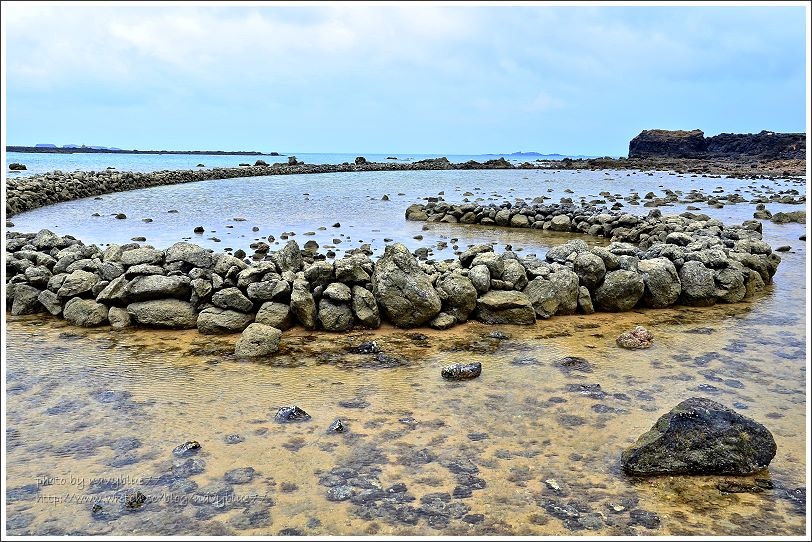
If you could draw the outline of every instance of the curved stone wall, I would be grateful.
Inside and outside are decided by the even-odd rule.
[[[202,333],[237,333],[251,326],[251,337],[241,339],[244,353],[275,351],[280,332],[295,325],[339,333],[356,327],[377,328],[383,320],[400,327],[430,326],[442,330],[472,318],[490,324],[531,324],[551,316],[599,311],[625,311],[637,307],[663,308],[676,304],[701,306],[742,301],[770,282],[781,260],[761,238],[761,222],[752,220],[733,227],[703,215],[662,216],[657,209],[645,217],[608,212],[603,208],[566,205],[477,206],[436,202],[408,207],[406,219],[532,228],[606,236],[614,241],[607,247],[591,247],[580,238],[550,249],[543,260],[507,252],[497,255],[489,245],[473,246],[448,262],[427,260],[425,249],[418,249],[419,259],[402,244],[387,245],[384,255],[376,261],[360,249],[332,263],[308,247],[302,250],[294,240],[273,254],[264,243],[257,246],[258,252],[245,261],[224,253],[214,253],[191,243],[177,243],[164,251],[134,243],[102,249],[44,229],[36,234],[7,233],[6,257],[6,307],[14,315],[48,312],[81,326],[143,326],[198,329]],[[261,342],[270,335],[273,348]]]

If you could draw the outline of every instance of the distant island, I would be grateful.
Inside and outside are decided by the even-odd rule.
[[[37,144],[34,146],[6,146],[6,152],[33,153],[53,153],[62,154],[85,153],[142,154],[173,155],[239,155],[262,156],[280,156],[278,152],[265,153],[257,151],[189,151],[185,150],[181,151],[173,150],[128,150],[111,147],[78,145],[64,145],[61,147],[51,144]]]

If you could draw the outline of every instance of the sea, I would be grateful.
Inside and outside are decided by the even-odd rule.
[[[44,315],[5,318],[6,526],[10,535],[638,536],[640,535],[804,535],[806,524],[807,332],[806,224],[763,222],[763,237],[772,247],[788,246],[772,284],[754,300],[715,306],[550,317],[532,326],[488,326],[474,321],[447,330],[400,329],[388,326],[336,335],[297,329],[284,332],[279,354],[254,362],[238,360],[232,355],[238,335],[200,336],[196,331],[81,329]],[[287,175],[216,180],[101,195],[11,216],[7,231],[35,232],[44,228],[102,246],[145,238],[141,243],[164,249],[183,239],[215,250],[242,250],[261,240],[276,250],[286,242],[312,240],[337,254],[368,244],[375,259],[393,242],[429,248],[433,259],[453,259],[456,252],[479,242],[543,258],[549,248],[577,237],[598,245],[608,241],[574,234],[406,221],[404,209],[431,196],[448,202],[502,203],[544,197],[588,202],[605,199],[607,192],[624,204],[624,212],[645,215],[652,209],[633,204],[631,194],[664,196],[665,190],[737,193],[747,199],[792,188],[806,194],[804,179],[740,179],[669,171],[459,170]],[[690,396],[710,398],[760,422],[773,433],[779,449],[769,468],[752,477],[668,476],[642,479],[625,476],[619,455],[663,415]],[[234,166],[273,157],[8,154],[29,167],[28,172],[115,169],[148,171],[194,167]],[[753,219],[754,204],[725,205],[722,209],[699,203],[699,210],[728,224]],[[636,352],[615,345],[615,337],[639,324],[654,333],[654,347]],[[441,367],[454,362],[482,362],[482,375],[472,381],[450,382],[440,378]],[[397,157],[405,162],[439,155],[295,155],[310,164]],[[281,425],[273,419],[278,408],[295,405],[312,415],[309,422]],[[351,349],[373,340],[397,365]],[[194,456],[177,458],[172,449],[192,439],[202,446]],[[687,211],[688,203],[671,204],[658,208],[665,216]],[[771,212],[800,210],[803,206],[768,204]],[[328,434],[327,427],[339,418],[348,430]],[[454,162],[484,157],[447,157]]]

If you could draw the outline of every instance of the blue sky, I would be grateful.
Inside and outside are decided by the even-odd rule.
[[[229,6],[46,6],[9,2],[2,5],[6,61],[6,144],[69,143],[144,149],[206,149],[296,152],[438,153],[457,154],[528,151],[597,155],[626,155],[629,139],[645,128],[702,129],[707,133],[806,130],[806,13],[803,7],[616,6],[500,7],[416,5]]]

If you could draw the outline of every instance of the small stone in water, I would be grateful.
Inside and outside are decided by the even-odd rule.
[[[340,419],[336,419],[328,428],[328,432],[342,433],[345,432],[346,428]]]
[[[468,364],[453,364],[442,368],[441,374],[443,378],[454,380],[471,379],[480,376],[481,372],[481,363],[479,362]]]
[[[194,441],[188,441],[173,449],[173,455],[180,457],[184,457],[192,455],[197,453],[201,448],[200,442]]]
[[[275,416],[275,420],[281,423],[297,422],[310,420],[311,416],[302,409],[295,405],[288,407],[283,407],[278,410]]]

